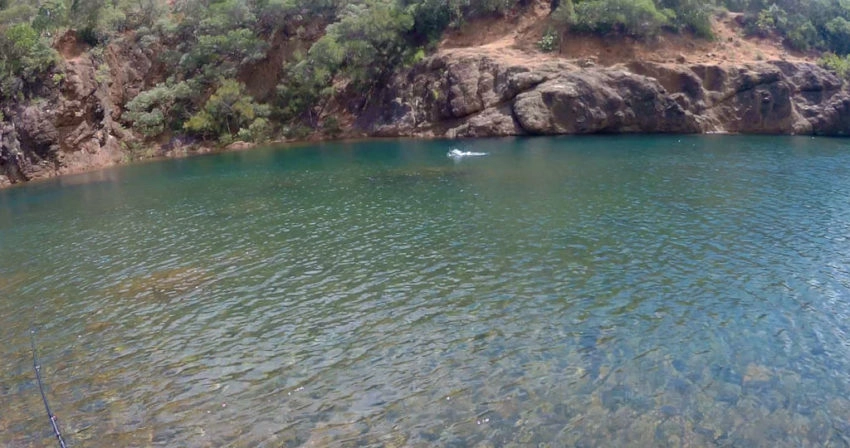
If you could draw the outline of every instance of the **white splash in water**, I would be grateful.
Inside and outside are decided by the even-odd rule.
[[[454,148],[447,153],[447,156],[454,159],[460,159],[466,157],[472,157],[485,156],[489,153],[481,152],[462,151],[456,148]]]

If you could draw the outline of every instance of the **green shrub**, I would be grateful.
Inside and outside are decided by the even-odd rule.
[[[819,65],[835,73],[840,77],[844,79],[850,79],[850,56],[841,57],[833,53],[827,53],[822,56],[818,62]]]
[[[825,24],[825,28],[827,37],[827,41],[831,50],[839,54],[846,54],[850,53],[850,21],[849,21],[842,17],[835,17]]]
[[[764,36],[775,33],[783,37],[783,42],[791,48],[801,50],[816,49],[830,51],[840,54],[850,53],[850,3],[845,1],[825,0],[800,0],[758,1],[753,0],[740,2],[747,13],[745,26],[746,34]],[[725,0],[725,4],[730,4],[730,0]]]
[[[4,9],[0,9],[0,24],[7,25],[22,23],[28,23],[36,17],[39,11],[30,5],[20,3]]]
[[[774,4],[769,8],[759,12],[755,24],[755,32],[760,35],[765,36],[773,32],[783,30],[787,28],[787,13],[775,4]]]
[[[339,121],[336,117],[328,117],[323,120],[322,127],[323,132],[332,137],[337,137],[341,134],[342,130]]]
[[[29,23],[18,23],[7,28],[0,33],[0,98],[25,97],[33,87],[43,82],[44,76],[54,68],[58,59],[58,55]]]
[[[406,58],[404,65],[409,67],[416,64],[420,62],[426,58],[426,54],[424,48],[420,48],[412,52],[407,53]]]
[[[658,10],[652,0],[585,0],[575,5],[575,14],[574,25],[577,30],[589,32],[605,34],[614,32],[638,37],[655,36],[663,27],[669,25],[675,14],[672,10]]]
[[[277,87],[277,96],[275,113],[281,121],[290,122],[304,120],[311,126],[317,126],[324,109],[335,92],[332,86],[332,80],[335,73],[329,71],[326,64],[318,63],[314,60],[302,60],[288,68],[285,79]]]
[[[506,13],[518,3],[514,0],[468,0],[467,6],[465,11],[465,15],[472,18],[493,15],[503,15]]]
[[[557,32],[550,29],[545,33],[537,43],[537,47],[543,52],[552,52],[557,49],[559,41],[559,37]]]
[[[67,7],[65,3],[59,0],[49,0],[43,2],[39,7],[31,23],[34,29],[41,33],[57,29],[62,25],[67,14]]]
[[[176,129],[181,128],[191,106],[191,98],[197,94],[196,87],[185,81],[176,84],[164,83],[158,84],[153,88],[142,92],[126,104],[124,119],[130,122],[136,130],[148,137],[154,137],[164,132],[167,128]]]
[[[240,67],[260,60],[265,57],[268,44],[257,36],[252,30],[245,28],[237,28],[217,33],[200,35],[189,47],[179,60],[179,67],[184,74],[189,77],[198,76],[207,80],[213,80],[223,76],[229,78],[236,75]]]
[[[675,12],[674,16],[670,16],[672,25],[677,29],[687,29],[691,31],[699,37],[711,39],[713,35],[711,23],[711,17],[714,12],[715,7],[711,2],[707,2],[703,0],[660,0],[659,7]]]
[[[246,128],[241,128],[237,134],[237,138],[242,141],[248,142],[263,143],[270,140],[272,129],[271,122],[267,119],[263,117],[258,117]]]
[[[785,32],[785,41],[791,48],[803,51],[823,46],[823,44],[814,25],[809,20],[805,20]]]
[[[313,131],[310,127],[305,126],[295,124],[297,125],[283,126],[282,133],[285,138],[290,139],[300,140],[308,137]]]
[[[255,126],[253,132],[257,132],[258,136],[251,139],[259,137],[261,128],[267,125],[267,121],[262,121],[257,124],[257,119],[261,118],[265,119],[269,114],[268,106],[257,104],[251,96],[246,93],[244,85],[234,80],[223,80],[220,85],[206,102],[201,110],[184,123],[183,127],[186,131],[206,138],[209,137],[218,138],[220,142],[230,138],[244,128],[251,132],[250,126]]]
[[[567,26],[573,23],[575,19],[575,8],[572,0],[561,0],[557,8],[553,11],[550,16],[554,23],[560,26]]]
[[[217,140],[219,145],[223,147],[229,145],[234,142],[234,138],[233,135],[225,133],[225,134],[220,135]]]
[[[405,7],[405,11],[412,17],[415,25],[411,30],[420,38],[418,43],[437,41],[446,29],[460,27],[469,20],[483,17],[504,15],[509,11],[519,5],[529,3],[520,0],[403,0],[399,2]]]
[[[302,59],[289,65],[285,79],[278,86],[277,112],[283,121],[303,120],[314,128],[319,126],[326,106],[336,94],[336,85],[345,85],[349,91],[358,91],[362,100],[356,107],[364,107],[381,87],[387,83],[397,68],[410,64],[424,57],[424,52],[412,45],[408,39],[416,21],[410,11],[418,8],[402,8],[394,2],[372,0],[359,4],[350,4],[341,12],[339,21],[328,26],[325,35],[313,44]]]

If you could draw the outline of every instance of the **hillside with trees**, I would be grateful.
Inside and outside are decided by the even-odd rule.
[[[0,111],[5,115],[21,114],[26,107],[67,88],[70,81],[69,63],[82,55],[89,61],[97,84],[114,90],[123,88],[119,67],[128,58],[147,58],[133,87],[115,94],[110,134],[125,132],[121,144],[135,158],[134,149],[179,139],[223,146],[235,141],[262,142],[274,139],[301,139],[317,135],[336,137],[351,126],[352,118],[373,104],[396,73],[414,66],[434,52],[447,32],[461,30],[481,20],[514,20],[534,8],[546,10],[546,31],[534,45],[541,56],[556,49],[559,43],[584,36],[601,36],[651,41],[661,35],[679,35],[702,42],[716,39],[711,20],[721,14],[737,13],[746,36],[777,39],[790,50],[816,53],[824,65],[844,76],[850,71],[850,2],[837,0],[281,0],[0,0]]]

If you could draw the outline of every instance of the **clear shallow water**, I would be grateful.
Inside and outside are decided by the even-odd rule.
[[[32,373],[28,328],[35,324],[49,398],[70,446],[254,447],[329,446],[849,446],[850,437],[850,139],[723,137],[611,137],[443,142],[386,141],[246,152],[146,164],[0,192],[0,447],[55,446]],[[454,146],[491,155],[454,162],[445,155]]]

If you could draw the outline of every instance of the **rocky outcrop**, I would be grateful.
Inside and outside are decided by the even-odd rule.
[[[114,44],[107,48],[102,61],[80,48],[73,31],[58,39],[57,48],[64,58],[55,76],[46,80],[38,100],[6,104],[2,112],[5,119],[0,125],[0,186],[40,178],[114,165],[126,158],[120,142],[132,139],[133,135],[118,124],[122,105],[142,89],[150,86],[153,63],[150,51],[144,51],[129,40]]]
[[[552,61],[529,65],[514,65],[498,62],[484,56],[458,56],[444,54],[435,56],[395,79],[380,102],[364,115],[361,124],[373,135],[388,136],[465,137],[605,133],[706,133],[710,132],[843,135],[850,130],[850,97],[839,77],[813,64],[781,61],[735,65],[696,65],[636,62],[608,67]]]

